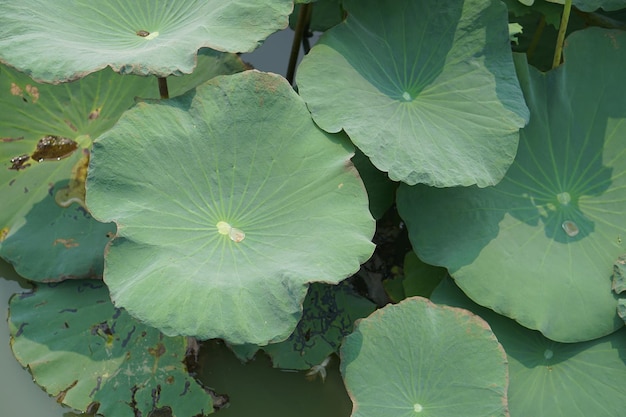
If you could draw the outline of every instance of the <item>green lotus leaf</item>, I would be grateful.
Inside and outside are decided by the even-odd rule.
[[[35,381],[59,402],[81,411],[96,411],[105,416],[128,417],[145,416],[169,409],[176,416],[206,415],[213,411],[211,396],[188,374],[184,362],[189,345],[185,337],[168,338],[159,332],[136,321],[123,310],[115,308],[110,301],[107,289],[100,281],[77,280],[64,282],[56,285],[42,285],[34,291],[13,296],[10,302],[10,316],[11,346],[18,361],[32,373]]]
[[[234,344],[252,343],[262,345],[289,337],[302,312],[308,282],[336,283],[355,272],[373,252],[374,221],[369,213],[365,188],[350,160],[353,150],[349,142],[320,131],[312,121],[304,103],[282,77],[253,70],[230,76],[217,77],[189,93],[172,100],[141,103],[126,113],[113,128],[95,141],[87,183],[87,205],[98,220],[117,222],[119,239],[113,241],[106,256],[104,277],[116,304],[167,334],[195,335],[202,339],[223,338]]]
[[[437,186],[448,186],[477,184],[481,187],[496,184],[514,159],[518,141],[518,129],[526,124],[528,114],[515,74],[510,51],[506,8],[501,3],[488,0],[442,2],[434,0],[416,2],[412,0],[347,0],[342,3],[348,14],[347,19],[324,34],[301,63],[297,76],[298,87],[317,124],[326,131],[337,132],[344,129],[351,139],[372,161],[377,168],[388,173],[390,178],[411,184],[425,183]]]
[[[362,179],[368,193],[370,210],[374,218],[378,219],[382,218],[385,213],[393,204],[395,200],[395,195],[398,184],[390,180],[386,173],[379,171],[363,153],[357,148],[355,154],[352,160]]]
[[[622,69],[626,64],[625,33],[592,28],[569,35],[565,52],[565,63],[555,70],[543,74],[527,65],[523,56],[518,56],[518,72],[531,112],[531,123],[522,130],[517,158],[502,181],[494,188],[436,189],[423,186],[401,187],[398,191],[398,210],[405,220],[415,252],[427,263],[447,267],[451,275],[467,295],[475,301],[515,320],[527,327],[538,330],[551,339],[562,342],[584,341],[607,335],[624,324],[615,313],[617,300],[611,289],[611,275],[614,261],[624,253],[626,198],[623,190],[626,185],[626,153],[623,138],[626,134],[626,87],[622,81]]]
[[[129,2],[118,0],[99,1],[96,5],[89,1],[60,0],[53,2],[42,0],[8,0],[3,2],[3,11],[0,17],[0,61],[29,74],[33,79],[53,83],[73,80],[109,66],[115,71],[124,74],[167,76],[191,73],[196,65],[196,52],[202,47],[231,52],[249,52],[256,48],[262,40],[274,32],[286,27],[293,5],[291,0],[251,0],[247,1],[197,0],[182,0],[174,2],[159,0],[140,0]]]
[[[414,251],[410,251],[405,255],[401,272],[395,277],[384,280],[383,283],[385,290],[389,295],[392,301],[397,303],[407,297],[418,296],[429,298],[432,292],[447,275],[447,269],[430,265],[421,261],[417,256]]]
[[[559,417],[586,417],[591,415],[599,417],[611,417],[622,415],[624,408],[623,393],[624,379],[626,375],[626,328],[612,334],[592,341],[576,343],[559,343],[546,338],[539,332],[525,328],[514,321],[473,303],[450,279],[445,279],[433,293],[432,298],[434,302],[467,309],[487,320],[508,356],[510,381],[508,392],[510,417],[544,416]]]
[[[377,417],[426,415],[436,417],[508,416],[507,407],[507,387],[508,383],[506,355],[487,324],[479,317],[466,310],[444,306],[438,306],[421,297],[413,297],[394,305],[389,305],[375,312],[367,318],[358,321],[354,332],[346,337],[341,348],[341,370],[346,387],[353,401],[353,417]]]
[[[3,197],[0,203],[0,256],[14,264],[19,273],[26,278],[38,281],[101,276],[104,246],[109,240],[106,236],[115,230],[115,225],[95,222],[84,209],[84,184],[91,140],[110,128],[124,112],[135,103],[135,97],[158,97],[157,82],[153,79],[136,76],[122,76],[108,69],[90,75],[78,81],[57,86],[37,83],[25,75],[2,65],[0,72],[0,119],[0,193]],[[197,71],[187,76],[170,78],[171,96],[178,95],[219,74],[241,72],[245,67],[237,56],[204,49],[199,53]]]
[[[354,322],[358,319],[368,316],[376,309],[376,305],[367,299],[355,293],[351,288],[348,283],[344,281],[338,285],[333,285],[317,283],[310,286],[304,302],[302,317],[293,333],[285,341],[261,347],[250,345],[230,346],[241,359],[250,360],[260,348],[272,358],[273,366],[279,368],[305,370],[313,367],[321,363],[330,355],[338,352],[341,342],[345,336],[352,332]]]

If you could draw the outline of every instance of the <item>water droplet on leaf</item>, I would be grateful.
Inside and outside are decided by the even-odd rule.
[[[574,222],[567,220],[562,223],[562,227],[566,234],[571,237],[575,237],[579,232],[579,228],[578,227]]]

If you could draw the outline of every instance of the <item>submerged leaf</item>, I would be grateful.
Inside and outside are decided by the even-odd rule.
[[[346,281],[337,285],[315,283],[310,286],[303,307],[303,313],[302,317],[293,333],[284,341],[268,345],[263,347],[247,345],[231,346],[232,350],[242,359],[247,360],[251,359],[260,348],[272,358],[273,366],[279,368],[304,370],[312,368],[312,372],[322,369],[319,364],[328,362],[329,355],[337,353],[343,338],[351,332],[355,321],[372,313],[376,307],[372,302],[358,295],[352,290]]]

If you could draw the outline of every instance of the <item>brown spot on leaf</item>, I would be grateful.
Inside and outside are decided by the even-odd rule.
[[[96,401],[94,401],[88,405],[85,411],[88,415],[89,414],[95,415],[97,412],[100,406],[100,403]]]
[[[34,160],[39,162],[44,161],[57,161],[69,156],[78,148],[78,144],[74,141],[68,138],[52,135],[48,135],[39,140],[36,151],[31,156]]]
[[[23,91],[19,86],[14,83],[11,83],[11,86],[10,91],[12,95],[17,96],[21,96],[23,95]]]
[[[55,202],[60,206],[65,208],[70,206],[73,203],[77,203],[85,209],[85,185],[90,155],[88,149],[83,149],[83,157],[74,165],[68,186],[62,188],[57,191],[55,195]]]
[[[67,392],[75,386],[77,385],[78,381],[79,380],[75,380],[72,384],[70,384],[67,388],[63,390],[57,395],[55,399],[56,399],[57,403],[62,404],[67,393]]]
[[[158,358],[163,355],[166,351],[165,347],[162,343],[158,343],[156,347],[152,347],[148,348],[148,352],[152,355]]]
[[[25,138],[22,135],[21,137],[13,138],[8,137],[0,138],[0,142],[12,142],[22,140]]]
[[[37,87],[27,84],[25,88],[27,93],[31,96],[33,104],[34,103],[36,103],[39,99],[39,92]]]
[[[101,108],[98,108],[92,111],[91,111],[88,117],[89,121],[97,119],[99,117],[101,110]]]
[[[10,230],[8,227],[4,227],[4,228],[0,230],[0,242],[4,241],[8,235]]]
[[[72,131],[77,132],[78,130],[73,124],[72,122],[68,120],[64,120],[64,121],[66,124]]]
[[[79,246],[79,245],[73,238],[67,239],[57,238],[59,239],[54,240],[53,245],[56,246],[57,244],[61,244],[68,248],[68,249]]]
[[[138,30],[136,33],[136,35],[142,37],[146,37],[150,35],[150,32],[149,32],[145,30]]]
[[[10,161],[12,165],[8,168],[11,170],[15,170],[18,171],[22,169],[24,169],[30,166],[31,165],[30,163],[26,164],[24,163],[30,159],[30,155],[24,154],[19,156],[18,156],[11,159]]]

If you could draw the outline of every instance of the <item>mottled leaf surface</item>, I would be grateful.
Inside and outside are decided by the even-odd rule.
[[[136,97],[159,97],[156,79],[134,76],[121,76],[108,69],[90,75],[78,81],[60,85],[38,84],[25,75],[5,66],[0,66],[0,181],[0,256],[13,264],[20,275],[35,281],[101,276],[104,246],[109,240],[107,235],[115,232],[114,224],[102,224],[93,220],[84,207],[84,185],[91,141],[114,124],[124,111],[134,105]],[[225,54],[205,49],[199,54],[197,71],[187,76],[170,78],[170,95],[179,95],[218,74],[233,73],[244,69],[243,63],[233,54]],[[70,147],[55,146],[52,141],[42,148],[46,138],[56,137],[58,142],[75,143]]]
[[[302,317],[293,333],[285,341],[261,347],[250,345],[232,346],[233,351],[242,359],[251,359],[260,348],[272,358],[273,366],[278,368],[306,370],[323,362],[327,356],[338,352],[341,343],[344,337],[352,331],[356,320],[367,316],[373,312],[376,308],[375,304],[354,292],[348,283],[333,285],[316,283],[311,285],[304,302]]]
[[[23,366],[29,369],[37,383],[60,402],[81,411],[96,411],[105,416],[130,417],[157,415],[168,408],[176,416],[198,416],[211,413],[213,409],[211,396],[189,375],[183,362],[188,347],[185,337],[168,338],[157,330],[141,324],[124,311],[113,306],[106,287],[99,281],[78,280],[65,282],[55,285],[42,285],[33,292],[14,295],[11,300],[9,321],[14,355]]]

